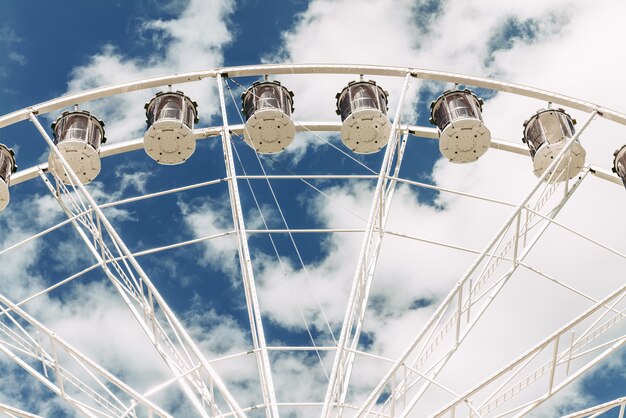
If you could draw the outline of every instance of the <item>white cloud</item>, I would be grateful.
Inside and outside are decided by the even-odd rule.
[[[375,1],[365,7],[356,1],[312,1],[292,29],[284,34],[283,49],[269,61],[367,63],[410,66],[477,75],[495,75],[500,79],[541,87],[620,108],[622,56],[597,47],[598,39],[621,39],[623,31],[614,5],[603,7],[573,1],[512,3],[493,1],[466,2],[447,1],[426,20],[425,29],[413,25],[414,3]],[[419,329],[432,308],[408,310],[415,299],[440,300],[463,274],[475,256],[387,236],[381,254],[365,329],[374,351],[393,358]],[[468,340],[466,349],[456,354],[460,359],[441,380],[457,391],[465,390],[584,309],[590,303],[529,273],[519,272],[484,319],[485,327],[474,332],[482,346]],[[277,263],[264,259],[259,290],[261,305],[273,319],[287,327],[301,327],[297,309],[299,305],[321,330],[320,302],[333,325],[341,321],[362,236],[336,234],[326,242],[329,255],[307,268],[317,292],[313,292],[303,270],[290,265],[287,280],[298,290],[295,298],[288,290]],[[439,194],[436,207],[421,202],[416,191],[402,186],[396,194],[388,229],[480,250],[513,209],[474,201],[453,195]],[[552,227],[542,242],[529,257],[529,263],[596,297],[602,297],[622,282],[617,272],[624,270],[624,261]],[[434,182],[442,186],[519,203],[535,181],[529,158],[491,150],[476,164],[459,166],[440,159],[431,175]],[[558,219],[624,252],[622,210],[626,196],[621,188],[589,177]],[[350,77],[284,77],[279,79],[294,92],[297,119],[334,119],[334,95]],[[484,105],[485,120],[495,137],[520,142],[523,121],[546,103],[499,94]],[[599,120],[581,137],[591,163],[609,168],[613,149],[624,142],[623,129]],[[362,212],[370,205],[372,189],[361,184],[323,189],[354,211]],[[313,207],[327,227],[363,227],[363,223],[320,197]],[[357,404],[382,371],[372,368],[355,372],[353,401]],[[572,385],[557,405],[546,406],[545,412],[564,403],[588,401],[580,386]],[[391,104],[398,96],[398,82],[382,78],[378,81],[392,92]],[[417,87],[410,92],[406,103],[417,103]],[[485,341],[492,341],[488,354],[481,353]],[[419,103],[419,113],[428,111],[424,103]],[[588,277],[602,277],[602,281],[589,281]],[[581,122],[582,114],[572,112]],[[503,314],[511,320],[502,323]],[[590,209],[590,202],[601,202]]]
[[[27,60],[25,56],[14,51],[11,51],[8,55],[9,60],[14,62],[22,66],[26,65],[27,61]]]
[[[209,200],[197,206],[193,206],[180,201],[179,204],[181,214],[184,218],[185,225],[193,234],[194,238],[198,238],[205,237],[226,232],[232,229],[232,220],[229,207],[225,206],[226,202],[213,202]],[[238,265],[236,261],[237,251],[236,241],[234,236],[226,236],[204,241],[204,248],[202,261],[205,266],[211,265],[220,270],[227,273],[233,273],[238,272]]]
[[[18,35],[12,26],[8,23],[4,23],[0,25],[0,54],[6,56],[10,62],[21,66],[25,65],[27,61],[26,57],[13,49],[16,45],[22,42],[22,38]],[[0,79],[6,78],[10,72],[10,67],[8,62],[3,62],[0,66]],[[4,89],[5,93],[14,91],[8,86]]]
[[[547,88],[620,109],[625,88],[620,77],[624,59],[613,40],[624,38],[620,17],[626,6],[570,1],[513,3],[490,0],[471,2],[449,0],[440,6],[404,1],[378,0],[371,2],[314,0],[284,37],[282,50],[267,56],[267,61],[367,63],[421,67],[479,75],[496,75],[502,79]],[[371,352],[390,357],[397,356],[435,308],[416,303],[440,300],[464,272],[474,255],[386,236],[365,327]],[[441,380],[457,391],[465,390],[590,304],[531,274],[519,273],[508,286],[467,345]],[[68,92],[143,77],[211,67],[222,63],[221,47],[231,40],[225,23],[235,6],[224,0],[212,8],[193,0],[177,20],[145,22],[144,29],[158,51],[142,60],[125,57],[125,53],[110,44],[73,73]],[[256,256],[260,304],[271,323],[292,331],[303,331],[299,308],[313,326],[317,343],[332,344],[319,304],[335,329],[341,322],[363,234],[337,234],[322,242],[326,257],[307,266],[310,279],[297,264],[284,261],[287,275],[271,256]],[[109,366],[136,380],[143,387],[160,372],[151,368],[153,359],[144,356],[133,327],[117,327],[127,316],[117,298],[103,285],[80,286],[68,305],[51,303],[37,311],[48,316],[55,329]],[[388,229],[480,250],[512,209],[440,193],[433,206],[414,189],[402,185],[396,193]],[[551,228],[543,244],[528,258],[532,264],[599,298],[622,282],[623,262],[581,241]],[[534,182],[529,159],[491,150],[476,164],[459,166],[440,160],[435,165],[431,179],[438,185],[518,203]],[[624,252],[623,213],[626,196],[621,188],[589,177],[558,219]],[[249,336],[232,317],[196,309],[187,318],[190,331],[210,357],[250,349]],[[318,363],[305,356],[272,356],[279,401],[300,401],[323,395],[324,379]],[[346,76],[280,77],[296,94],[296,118],[336,120],[334,95],[353,77]],[[141,134],[143,127],[143,104],[152,94],[144,91],[89,104],[89,109],[107,122],[108,137],[114,141]],[[495,136],[520,142],[521,122],[545,104],[500,94],[484,104],[485,121]],[[194,205],[180,202],[179,207],[189,230],[197,237],[224,231],[231,223],[229,208],[213,201]],[[608,168],[612,151],[624,141],[623,130],[598,120],[582,138],[591,162]],[[255,364],[248,358],[218,365],[219,372],[232,381],[244,404],[259,400]],[[236,248],[233,236],[205,242],[202,261],[227,273],[237,272]],[[333,199],[356,212],[366,215],[372,195],[371,182],[323,188]],[[327,227],[364,227],[364,222],[321,197],[310,202],[310,214]],[[37,275],[27,273],[34,262],[26,253],[17,255],[6,272],[17,295],[28,294],[41,284]],[[358,403],[384,372],[386,365],[359,361],[354,373],[354,403]],[[204,120],[214,115],[215,92],[205,83],[179,87],[199,102]],[[423,84],[414,81],[406,101],[410,108],[404,120],[411,121],[428,110],[417,94]],[[558,409],[563,404],[587,401],[581,386],[571,386],[558,404],[548,405],[544,412]],[[120,177],[121,190],[145,191],[146,179],[144,173]],[[400,91],[400,81],[382,77],[377,81],[391,92],[391,115]],[[533,30],[515,37],[502,31],[510,21],[527,23]],[[42,220],[52,221],[49,198],[36,201]],[[96,182],[92,188],[97,198],[110,198]],[[129,219],[130,213],[106,213],[119,219]],[[9,234],[13,239],[23,232],[23,224]],[[323,357],[327,367],[332,363],[332,351]],[[275,219],[273,209],[264,206],[264,213]],[[300,144],[298,158],[308,158]],[[443,89],[443,85],[429,84],[428,89]],[[600,40],[610,43],[606,48],[598,47]],[[262,227],[257,218],[249,227]],[[134,341],[130,349],[119,342]],[[116,344],[104,345],[105,337]]]
[[[222,64],[222,47],[232,40],[227,24],[234,7],[233,0],[221,0],[212,2],[210,8],[202,0],[190,0],[177,17],[167,20],[154,20],[144,22],[142,28],[144,34],[150,35],[149,49],[154,51],[142,59],[132,58],[113,44],[105,45],[100,53],[89,58],[89,64],[74,68],[68,86],[68,93],[101,86],[172,73],[208,69]],[[144,105],[154,93],[149,91],[143,91],[114,97],[85,104],[85,108],[106,122],[107,138],[113,142],[130,139],[142,135],[145,128],[145,116]],[[172,87],[180,90],[199,103],[199,115],[205,124],[218,110],[214,85],[204,82]]]
[[[75,282],[64,290],[62,298],[57,299],[58,294],[41,296],[26,305],[29,312],[41,319],[57,333],[138,389],[144,390],[161,382],[170,375],[116,293],[107,284],[104,275],[99,273],[102,280],[84,283]],[[178,16],[169,20],[146,21],[143,27],[143,34],[151,34],[159,45],[150,45],[151,53],[143,59],[132,58],[113,44],[103,46],[100,53],[91,57],[86,65],[74,69],[68,82],[68,93],[119,82],[172,73],[210,68],[222,64],[222,47],[230,41],[227,23],[235,4],[231,0],[212,1],[211,7],[198,0],[183,3],[175,2],[181,8]],[[42,256],[44,247],[38,241],[1,258],[5,261],[1,266],[2,292],[14,300],[21,300],[49,284],[49,277],[42,278],[45,266],[38,264],[38,257]],[[85,108],[105,120],[108,138],[112,141],[128,139],[140,135],[145,127],[143,105],[153,92],[139,92],[85,104]],[[2,215],[2,248],[61,218],[59,210],[51,196],[36,196],[31,203],[37,213],[35,224],[24,223],[20,211],[31,207],[20,208],[15,201]],[[119,175],[116,189],[111,191],[98,181],[87,187],[98,202],[119,199],[129,190],[145,191],[148,172]],[[206,121],[216,113],[215,90],[209,83],[197,83],[193,85],[175,86],[200,103],[200,116]],[[214,332],[196,333],[201,345],[221,353],[214,344],[228,334],[233,342],[232,329],[215,314],[213,319],[220,323]],[[71,255],[63,258],[67,268],[87,260],[72,257],[81,244],[75,236],[72,242],[58,241],[57,252]],[[189,413],[183,409],[188,405],[179,398],[179,392],[167,392],[157,398],[170,408],[178,411],[177,416]],[[109,208],[104,212],[113,221],[133,220],[132,213],[120,208]],[[27,401],[39,400],[36,409],[43,412],[50,411],[50,402],[42,400],[42,395],[33,392]],[[18,63],[24,63],[25,57],[13,53],[8,58]],[[199,325],[194,322],[198,318],[190,318],[189,329],[196,329]],[[231,376],[239,378],[234,367]]]

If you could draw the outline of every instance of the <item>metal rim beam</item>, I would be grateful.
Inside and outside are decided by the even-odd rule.
[[[599,115],[622,125],[626,125],[626,115],[622,113],[582,100],[548,91],[514,83],[501,82],[491,79],[454,73],[407,67],[367,65],[332,64],[268,64],[262,65],[213,68],[208,70],[176,74],[133,81],[106,86],[64,96],[19,110],[0,117],[0,128],[28,119],[30,113],[42,114],[84,102],[120,94],[168,85],[199,81],[205,78],[230,77],[256,76],[270,74],[276,75],[285,74],[361,74],[402,77],[408,73],[412,76],[419,79],[454,83],[495,90],[537,99],[587,112],[598,111]]]

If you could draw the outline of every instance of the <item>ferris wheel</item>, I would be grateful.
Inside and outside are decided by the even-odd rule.
[[[17,171],[19,154],[0,144],[0,208],[7,212],[24,196],[9,197],[33,182],[57,203],[62,216],[29,236],[16,237],[0,250],[3,264],[26,247],[50,238],[49,251],[59,251],[61,231],[88,254],[64,277],[49,277],[17,299],[0,293],[0,352],[4,363],[44,400],[57,399],[53,412],[98,417],[279,417],[506,417],[548,414],[543,409],[608,359],[618,357],[626,341],[625,228],[622,203],[626,184],[626,144],[606,158],[613,166],[595,166],[585,147],[596,123],[626,126],[626,115],[595,104],[535,88],[483,78],[406,67],[289,64],[228,67],[158,77],[107,86],[59,97],[0,117],[0,128],[30,120],[49,151],[47,162]],[[100,283],[124,307],[125,317],[116,319],[116,332],[127,327],[142,347],[113,338],[95,348],[65,329],[55,329],[62,319],[37,318],[41,302],[79,304],[78,312],[90,312],[80,294],[81,285]],[[145,105],[147,128],[142,138],[115,138],[106,144],[105,122],[89,110],[91,102],[143,91],[153,96]],[[344,83],[335,91],[336,119],[303,120],[298,117],[298,93],[288,83],[309,77]],[[505,138],[489,123],[493,109],[478,96],[495,94],[522,100],[532,111],[516,126],[523,139]],[[106,170],[133,169],[136,159],[165,180],[130,196],[104,194],[97,183],[121,181]],[[190,89],[215,87],[219,101],[219,124],[200,126],[199,109]],[[435,168],[457,177],[448,184],[420,173],[413,160],[434,143],[442,156]],[[561,414],[568,417],[625,416],[626,392],[610,402]],[[131,204],[146,227],[131,234],[114,210]],[[159,231],[175,222],[187,223],[191,217],[207,227],[204,236]],[[422,81],[435,93],[430,107],[408,102],[408,92]],[[222,333],[211,333],[185,312],[191,303],[211,317]],[[28,411],[28,402],[0,405],[1,416],[31,417],[46,411]],[[486,160],[499,169],[490,180],[473,178],[471,172]],[[207,279],[191,291],[183,277],[205,271]],[[111,369],[110,353],[126,352],[129,364]],[[50,131],[43,126],[42,115],[60,112]],[[241,341],[227,336],[237,324],[247,325]],[[316,144],[299,154],[289,151],[307,142]],[[103,327],[106,318],[92,319],[91,328]],[[523,173],[506,166],[510,161],[527,169]],[[418,122],[426,113],[431,124]],[[232,242],[232,251],[218,243]],[[573,113],[584,117],[577,125]]]

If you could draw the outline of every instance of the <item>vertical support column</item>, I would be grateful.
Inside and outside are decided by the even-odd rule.
[[[339,404],[339,411],[337,415],[341,416],[350,378],[355,355],[354,351],[358,344],[370,290],[384,233],[384,229],[389,211],[392,196],[395,189],[395,182],[388,179],[393,163],[395,154],[398,149],[398,135],[402,111],[402,107],[411,75],[407,74],[404,81],[389,138],[379,173],[363,241],[358,259],[343,325],[323,406],[322,417],[327,418],[331,416],[335,404]],[[400,166],[406,141],[404,141],[401,147],[396,160],[396,168]]]
[[[559,341],[560,337],[554,340],[554,345],[552,357],[551,362],[551,367],[549,379],[548,396],[552,395],[553,391],[555,374],[556,370],[559,351]]]
[[[236,232],[238,251],[246,300],[247,305],[254,348],[256,349],[257,362],[264,400],[266,407],[266,414],[268,418],[278,417],[277,405],[271,372],[268,353],[257,295],[252,264],[245,227],[235,168],[223,88],[223,77],[218,73],[216,77],[223,123],[222,142],[228,182],[229,194],[234,227]]]

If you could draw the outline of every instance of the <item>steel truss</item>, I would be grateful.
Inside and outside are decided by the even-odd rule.
[[[534,409],[599,362],[616,351],[626,343],[626,334],[611,338],[609,341],[594,342],[610,330],[626,316],[626,309],[623,303],[626,292],[626,285],[621,287],[545,340],[469,391],[459,397],[434,415],[438,417],[454,417],[461,413],[470,416],[486,416],[500,408],[497,416],[523,416]],[[501,405],[533,384],[544,385],[544,393],[521,405],[502,411]],[[541,362],[533,367],[528,367],[536,359],[542,358],[542,354],[550,360]],[[577,368],[572,372],[578,357],[586,359],[579,363]],[[484,400],[479,404],[472,401],[477,398],[481,399],[482,394]],[[585,320],[593,320],[592,325],[587,325]],[[560,349],[564,344],[566,349]],[[469,407],[469,411],[463,407]]]
[[[562,196],[553,206],[545,207],[559,187],[558,183],[549,181],[551,172],[567,154],[569,149],[597,115],[593,112],[583,126],[567,144],[540,178],[530,192],[516,208],[499,231],[444,300],[428,322],[373,391],[359,410],[356,416],[365,416],[371,412],[385,416],[407,417],[438,376],[508,281],[527,255],[586,176],[581,176],[574,184],[564,183]],[[492,409],[482,410],[484,404],[479,407],[470,404],[469,416],[483,416]],[[502,399],[498,398],[497,407],[520,392],[528,385],[520,387],[509,396]],[[509,255],[511,266],[502,273],[501,264]],[[453,395],[458,395],[448,389],[443,389]],[[538,227],[533,237],[530,232]],[[544,211],[545,216],[536,216]],[[385,391],[391,391],[388,396]]]
[[[218,74],[217,81],[223,123],[222,142],[227,174],[232,215],[237,239],[238,251],[252,336],[254,347],[257,351],[257,362],[263,396],[266,408],[266,417],[273,418],[279,416],[267,349],[254,277],[252,262],[248,245],[241,203],[237,181],[225,102],[222,77]]]
[[[88,417],[109,416],[136,416],[142,410],[150,416],[171,417],[170,415],[90,359],[14,304],[0,294],[0,351],[13,361],[18,366],[72,406]]]
[[[28,412],[13,407],[7,406],[9,405],[0,404],[0,412],[1,412],[12,418],[41,418],[40,416],[28,413]]]
[[[616,327],[625,316],[626,285],[599,301],[532,268],[523,261],[550,225],[559,225],[554,219],[589,174],[619,184],[620,180],[606,170],[587,165],[579,178],[561,183],[550,182],[550,167],[518,206],[481,196],[464,195],[514,207],[513,213],[482,252],[386,230],[386,222],[397,182],[465,195],[461,192],[398,178],[399,170],[409,134],[436,139],[436,129],[401,124],[401,108],[410,78],[444,81],[492,89],[550,102],[590,113],[589,118],[551,165],[554,169],[596,115],[626,126],[626,115],[587,102],[524,86],[475,77],[404,67],[337,65],[266,65],[222,68],[155,78],[109,86],[69,95],[0,117],[0,128],[30,118],[61,163],[73,183],[66,187],[55,175],[52,182],[46,164],[17,172],[12,185],[38,177],[44,182],[69,219],[23,242],[29,241],[70,222],[97,263],[64,282],[101,267],[173,376],[147,393],[140,394],[54,334],[19,307],[37,294],[17,304],[0,295],[0,351],[86,416],[170,416],[148,398],[166,386],[177,384],[200,416],[245,416],[250,411],[264,409],[266,417],[278,417],[279,406],[322,407],[322,417],[347,415],[393,417],[415,416],[415,407],[432,388],[445,392],[451,401],[434,416],[451,417],[519,416],[531,411],[625,343],[626,336]],[[377,175],[351,177],[377,180],[365,229],[291,230],[250,230],[245,228],[237,181],[275,178],[322,179],[334,176],[237,176],[230,135],[243,132],[243,125],[229,125],[223,91],[223,78],[267,74],[339,74],[402,76],[405,81],[381,168]],[[207,78],[216,78],[223,125],[194,130],[195,138],[221,137],[227,177],[203,183],[99,205],[75,176],[35,116],[91,100],[143,89],[195,81]],[[254,349],[231,357],[252,355],[256,358],[264,403],[242,409],[140,266],[135,257],[227,235],[236,236]],[[267,347],[248,243],[248,234],[309,233],[363,232],[364,238],[337,347]],[[384,235],[393,235],[479,254],[474,263],[362,405],[351,405],[347,396],[355,356],[361,355],[387,362],[391,360],[357,350],[369,295]],[[463,393],[456,393],[437,378],[518,268],[526,268],[592,301],[595,305],[490,377]],[[228,183],[234,229],[212,236],[135,253],[130,251],[102,212],[102,208],[222,182]],[[325,401],[285,403],[276,399],[268,350],[336,350]],[[141,149],[141,139],[104,146],[101,157]],[[567,417],[592,417],[617,406],[624,415],[624,398],[574,414]],[[336,122],[297,122],[297,130],[338,131],[341,125]],[[527,155],[525,147],[494,138],[492,148]],[[0,410],[12,416],[34,416],[1,404]],[[511,399],[525,399],[511,406]],[[603,246],[624,259],[623,254]]]
[[[201,416],[221,414],[220,407],[227,406],[231,413],[243,417],[241,408],[225,386],[223,382],[205,358],[199,349],[122,240],[88,191],[80,182],[34,114],[31,114],[31,119],[61,164],[71,182],[70,189],[55,176],[55,188],[43,172],[39,174],[63,210],[72,221],[73,225],[85,244],[126,304],[154,347],[174,376],[185,394]],[[218,400],[215,395],[216,390],[220,394],[222,406],[218,405]],[[121,262],[116,259],[121,256]]]
[[[407,134],[400,142],[398,128],[401,120],[403,103],[410,79],[410,74],[406,74],[388,142],[380,169],[364,236],[349,297],[347,309],[342,325],[342,329],[325,399],[321,417],[326,418],[332,416],[334,408],[338,408],[337,414],[341,415],[343,410],[354,361],[354,351],[358,345],[366,310],[369,295],[384,235],[384,231],[397,181],[389,179],[392,172],[394,177],[398,176],[407,141]],[[393,159],[397,150],[399,155]]]
[[[612,401],[590,408],[574,413],[566,415],[562,418],[593,418],[597,417],[606,412],[608,412],[616,408],[619,408],[618,417],[620,418],[624,418],[626,411],[626,397],[622,397]]]

